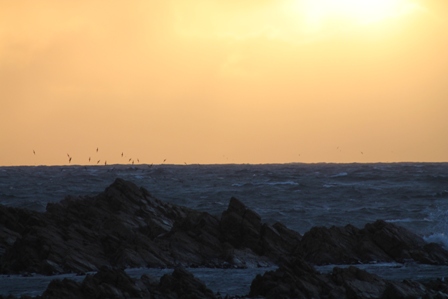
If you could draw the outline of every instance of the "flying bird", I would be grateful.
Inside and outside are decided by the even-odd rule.
[[[33,154],[35,155],[35,150],[33,150]]]
[[[121,157],[123,157],[123,151],[121,154]]]
[[[89,163],[91,161],[91,157],[89,157]]]
[[[71,156],[69,159],[69,164],[71,162],[72,158]]]
[[[98,146],[96,149],[96,152],[98,152]]]
[[[97,163],[98,165],[100,162],[100,160],[98,160]]]

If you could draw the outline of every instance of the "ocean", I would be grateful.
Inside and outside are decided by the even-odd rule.
[[[0,167],[0,204],[45,212],[46,203],[60,201],[66,196],[96,195],[101,192],[117,178],[123,178],[145,188],[158,199],[220,216],[226,208],[232,196],[238,198],[249,208],[257,212],[264,222],[273,223],[278,221],[302,234],[315,226],[344,226],[350,223],[358,228],[380,219],[400,225],[424,237],[427,241],[440,243],[448,249],[448,163],[429,163],[311,164],[292,163],[282,164],[177,165],[118,165],[96,166],[32,166]],[[448,268],[412,265],[381,264],[372,266],[368,270],[389,279],[402,279],[407,278],[428,279],[448,275]],[[247,281],[239,279],[241,286],[225,285],[223,278],[213,285],[213,274],[208,270],[196,270],[196,275],[222,294],[247,290],[257,270],[249,270],[245,272],[237,272],[247,277]],[[0,281],[0,294],[40,294],[45,288],[45,282],[38,287],[23,282],[26,278],[1,276]],[[329,266],[320,268],[321,271],[330,271]],[[143,270],[130,270],[140,275]]]

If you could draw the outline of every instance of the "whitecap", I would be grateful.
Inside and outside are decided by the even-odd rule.
[[[401,219],[393,219],[387,220],[387,222],[392,223],[407,223],[415,221],[414,219],[408,218],[403,218]]]
[[[270,186],[281,185],[292,185],[296,186],[300,184],[299,183],[292,181],[281,181],[277,182],[271,182],[262,183],[260,184],[272,185]]]
[[[348,173],[346,172],[342,172],[329,176],[333,178],[338,177],[343,177],[348,175]]]
[[[424,240],[429,243],[437,243],[441,245],[446,249],[448,250],[448,237],[446,234],[442,233],[435,233],[428,236],[424,237]]]
[[[241,187],[248,186],[252,186],[252,184],[250,183],[235,183],[230,186],[235,187]]]

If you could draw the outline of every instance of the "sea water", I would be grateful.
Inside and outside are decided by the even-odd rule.
[[[430,241],[439,243],[448,248],[448,163],[432,163],[308,164],[278,164],[184,165],[118,165],[96,166],[54,166],[0,167],[0,203],[4,205],[44,211],[47,203],[61,201],[66,195],[95,195],[101,192],[117,178],[123,178],[145,188],[158,199],[220,216],[226,208],[232,196],[238,198],[249,208],[257,212],[264,222],[273,223],[278,221],[302,234],[314,226],[344,226],[349,223],[359,228],[378,219],[401,225]],[[412,272],[417,279],[435,278],[448,271],[443,267],[421,270],[421,266],[416,265],[403,271],[403,277],[412,279]],[[408,265],[380,265],[370,267],[369,272],[398,273],[392,275],[394,279],[400,279],[400,270]],[[211,276],[198,273],[200,279]]]

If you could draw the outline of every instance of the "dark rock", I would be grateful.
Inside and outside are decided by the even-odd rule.
[[[163,202],[151,196],[149,192],[133,183],[118,179],[104,191],[95,197],[67,197],[59,203],[48,203],[46,213],[41,213],[0,206],[0,254],[0,272],[5,273],[35,272],[48,275],[68,272],[83,273],[97,270],[104,265],[116,267],[173,267],[179,264],[186,266],[219,267],[229,267],[266,266],[271,265],[282,256],[289,255],[299,242],[300,235],[280,224],[272,226],[262,223],[259,215],[247,208],[236,198],[231,199],[229,206],[221,218],[205,213]]]
[[[224,254],[224,247],[221,241],[221,233],[219,227],[219,219],[207,213],[195,212],[192,211],[186,215],[186,217],[176,222],[170,232],[158,240],[158,245],[166,248],[170,251],[176,262],[189,266],[194,265],[208,265],[217,267],[225,261]]]
[[[286,255],[289,256],[300,242],[301,236],[300,234],[287,228],[282,224],[276,222],[273,226],[261,223],[261,217],[255,212],[249,209],[240,201],[236,198],[232,197],[229,203],[228,209],[222,213],[220,226],[223,236],[223,240],[237,249],[245,248],[249,249],[258,255],[263,255],[277,261]]]
[[[210,299],[217,298],[211,290],[207,288],[205,284],[199,280],[195,278],[192,274],[181,267],[177,267],[172,274],[167,274],[163,276],[160,280],[159,286],[155,288],[155,292],[160,294],[168,298],[174,298],[185,299],[189,298],[206,299]]]
[[[240,201],[232,196],[227,210],[222,213],[221,222],[221,229],[223,233],[225,241],[237,248],[244,248],[246,247],[251,249],[258,254],[262,254],[262,248],[260,240],[260,233],[262,225],[260,216],[256,213],[248,208]]]
[[[427,264],[448,264],[448,251],[444,249],[439,245],[435,243],[428,244],[419,236],[402,227],[380,220],[378,220],[372,224],[366,224],[364,231],[377,246],[381,248],[384,252],[396,261],[403,262],[410,260]]]
[[[150,292],[146,286],[141,287],[138,283],[129,277],[123,270],[111,269],[106,267],[102,267],[99,272],[94,275],[87,275],[81,284],[68,279],[61,280],[53,280],[47,288],[40,298],[45,299],[74,298],[72,299],[105,298],[142,298],[145,296],[149,296]]]
[[[387,299],[392,298],[396,299],[401,298],[413,299],[420,298],[448,298],[447,288],[447,284],[440,280],[424,283],[409,281],[398,282],[386,280],[353,266],[346,268],[341,268],[335,267],[331,273],[325,275],[318,273],[309,265],[304,261],[300,259],[294,259],[280,266],[276,271],[271,271],[267,272],[263,275],[259,275],[252,281],[249,297],[278,298],[306,298],[369,299],[376,298]]]
[[[42,213],[0,206],[0,272],[5,273],[39,273],[48,275],[69,272],[82,273],[100,270],[96,275],[89,275],[81,284],[66,280],[52,282],[42,298],[135,298],[153,296],[150,298],[189,298],[187,294],[194,294],[192,298],[214,298],[214,294],[181,267],[172,274],[165,276],[159,283],[146,277],[136,280],[130,279],[119,269],[130,267],[172,267],[177,266],[239,268],[281,264],[280,269],[256,277],[251,286],[251,296],[263,296],[270,298],[413,298],[425,296],[442,297],[448,292],[446,283],[442,281],[427,283],[387,281],[354,267],[344,269],[336,267],[330,275],[323,275],[317,272],[308,264],[353,264],[377,261],[417,262],[431,264],[448,264],[448,252],[436,243],[427,243],[420,237],[399,226],[379,220],[360,229],[351,225],[330,228],[318,227],[313,228],[303,236],[279,223],[272,224],[262,223],[260,216],[248,208],[238,199],[232,198],[226,211],[220,217],[163,202],[155,198],[146,190],[119,178],[103,192],[93,197],[67,197],[59,203],[48,204],[46,213]]]
[[[305,260],[317,265],[330,264],[355,264],[382,261],[380,262],[389,262],[394,261],[402,263],[408,261],[414,261],[427,264],[448,264],[448,251],[439,245],[434,243],[427,243],[419,236],[409,231],[402,227],[380,220],[370,224],[366,224],[365,229],[359,229],[351,225],[343,227],[334,227],[329,228],[321,227],[314,227],[309,232],[305,233],[295,253],[297,255],[303,256]]]
[[[69,196],[59,203],[49,203],[45,213],[39,213],[23,210],[1,207],[0,212],[6,217],[2,219],[0,247],[2,244],[4,253],[1,257],[1,269],[2,273],[34,272],[46,274],[69,272],[81,272],[96,271],[103,265],[126,267],[149,266],[159,267],[174,266],[176,262],[169,252],[159,246],[156,239],[160,236],[169,233],[175,222],[184,218],[192,211],[189,209],[165,203],[154,198],[144,189],[138,187],[132,183],[118,179],[99,196],[75,198]]]
[[[57,279],[51,281],[44,293],[42,294],[41,298],[50,299],[62,298],[67,299],[80,299],[85,298],[85,296],[81,289],[81,283],[76,282],[72,280],[64,278],[62,281]]]
[[[249,296],[252,297],[262,296],[268,298],[320,298],[324,295],[329,293],[335,286],[329,283],[326,277],[318,273],[309,265],[301,259],[293,259],[293,260],[282,265],[278,270],[266,272],[264,275],[258,275],[253,281],[251,285]]]
[[[130,298],[185,299],[189,298],[208,299],[212,299],[217,298],[210,289],[207,288],[204,283],[197,279],[189,272],[182,268],[175,269],[173,273],[164,275],[159,282],[145,275],[138,279],[132,279],[122,270],[103,267],[94,275],[87,275],[85,279],[80,283],[68,279],[60,280],[53,280],[49,285],[44,293],[36,299],[61,299],[59,298],[74,299],[109,298],[113,299]]]
[[[377,276],[357,268],[353,266],[346,268],[334,268],[331,274],[332,279],[338,286],[342,286],[345,290],[347,298],[380,298],[386,289],[387,285],[386,281]]]

